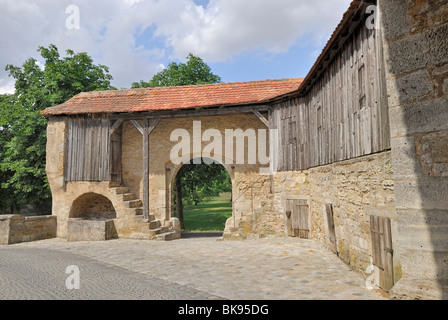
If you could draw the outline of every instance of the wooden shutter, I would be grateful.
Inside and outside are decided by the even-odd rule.
[[[370,216],[370,225],[372,245],[373,263],[379,270],[379,282],[378,284],[383,290],[388,291],[394,286],[393,267],[393,254],[391,232],[391,222],[389,218],[377,216]]]
[[[288,220],[287,223],[288,235],[305,239],[309,239],[310,235],[309,220],[309,216],[307,200],[293,199],[289,199],[286,204],[286,208]]]
[[[333,207],[331,203],[327,203],[326,206],[327,225],[329,234],[330,249],[335,253],[337,254],[337,246],[335,230],[334,219],[333,211]]]

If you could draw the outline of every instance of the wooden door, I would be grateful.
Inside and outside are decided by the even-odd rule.
[[[376,284],[385,291],[389,291],[394,285],[393,267],[393,254],[391,232],[391,223],[389,218],[377,216],[370,216],[370,226],[372,243],[373,259],[373,264],[378,267],[379,273],[379,283]]]
[[[286,203],[287,226],[288,234],[290,236],[297,237],[305,239],[309,239],[310,235],[309,220],[309,216],[307,200],[293,199],[289,199]]]
[[[326,204],[326,209],[327,223],[329,239],[330,247],[333,253],[337,254],[337,246],[335,229],[334,220],[333,210],[333,206],[330,202]]]

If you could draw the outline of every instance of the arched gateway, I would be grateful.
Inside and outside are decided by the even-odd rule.
[[[232,179],[234,204],[232,217],[226,224],[225,237],[244,237],[257,231],[255,216],[262,211],[260,199],[270,193],[273,183],[269,175],[272,153],[269,148],[270,140],[269,106],[263,102],[298,89],[302,79],[288,79],[229,84],[218,84],[168,88],[154,88],[82,93],[62,105],[44,110],[44,115],[49,118],[48,133],[48,155],[47,171],[54,201],[53,213],[58,215],[58,237],[68,237],[67,225],[73,217],[73,205],[80,201],[75,195],[95,193],[107,197],[112,202],[117,215],[113,219],[119,237],[143,239],[171,239],[179,237],[179,224],[172,211],[173,179],[178,169],[190,159],[201,158],[213,159],[224,166]],[[274,234],[283,232],[282,217],[276,213],[277,225],[266,232]],[[201,94],[205,99],[197,100]]]
[[[72,205],[82,194],[95,193],[107,197],[115,208],[116,218],[112,219],[119,237],[146,239],[172,239],[178,237],[178,222],[171,215],[171,180],[177,165],[193,156],[222,155],[232,176],[234,204],[233,215],[226,225],[224,238],[246,238],[286,235],[313,238],[334,252],[354,269],[366,274],[367,270],[373,270],[375,283],[388,292],[393,287],[396,294],[413,297],[446,297],[447,270],[446,229],[447,197],[442,196],[446,186],[446,111],[446,84],[446,43],[441,40],[446,33],[446,5],[436,1],[423,7],[414,1],[367,1],[353,0],[305,79],[289,79],[166,88],[155,88],[82,93],[61,105],[44,110],[43,115],[48,117],[47,174],[53,197],[53,215],[57,216],[57,237],[66,237]]]

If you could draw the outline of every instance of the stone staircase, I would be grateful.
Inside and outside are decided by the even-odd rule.
[[[132,193],[128,187],[122,186],[120,184],[111,182],[109,186],[113,194],[122,201],[126,216],[130,218],[134,224],[133,229],[138,230],[135,234],[138,234],[137,238],[164,241],[178,239],[180,235],[180,231],[177,231],[171,220],[169,223],[163,223],[150,214],[148,219],[145,219],[143,215],[143,205],[142,200],[138,199],[135,193]]]
[[[253,233],[256,223],[256,216],[250,212],[246,213],[243,213],[238,221],[236,221],[236,226],[231,227],[224,231],[223,236],[223,240],[243,240],[256,237]]]

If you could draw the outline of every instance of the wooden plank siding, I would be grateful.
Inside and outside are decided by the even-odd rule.
[[[332,60],[309,90],[294,98],[286,98],[273,104],[270,122],[271,128],[278,129],[279,145],[278,160],[278,171],[304,170],[309,168],[328,164],[390,149],[390,138],[387,105],[386,87],[382,51],[381,35],[379,30],[370,30],[362,24],[342,46],[339,52]]]
[[[67,141],[65,173],[65,181],[110,181],[110,155],[109,120],[106,116],[96,117],[68,117]],[[114,141],[118,140],[115,137]]]

